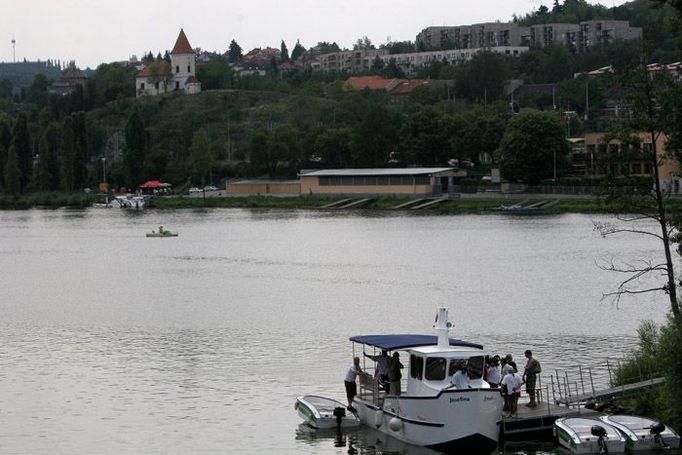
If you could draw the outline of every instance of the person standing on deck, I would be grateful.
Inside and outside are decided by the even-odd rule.
[[[372,360],[376,362],[375,373],[375,379],[379,381],[379,383],[385,392],[388,393],[390,385],[389,376],[389,365],[390,359],[388,355],[386,350],[382,350],[380,355],[369,355],[363,351],[363,355]]]
[[[522,376],[517,371],[506,375],[502,380],[502,389],[507,398],[509,406],[509,416],[518,416],[518,399],[519,399],[523,382]]]
[[[402,374],[400,370],[404,367],[400,360],[398,352],[394,352],[391,358],[389,365],[390,395],[401,395],[401,382]]]
[[[356,409],[352,405],[353,400],[357,393],[357,387],[356,380],[357,376],[365,374],[360,367],[360,357],[354,357],[353,362],[346,375],[344,382],[348,404],[347,409],[351,412],[356,412]]]
[[[533,408],[537,406],[535,390],[536,387],[537,375],[541,370],[540,364],[537,360],[533,358],[531,350],[526,350],[524,354],[527,359],[523,375],[523,380],[526,385],[526,392],[528,393],[530,401],[526,406]]]
[[[490,386],[494,388],[498,388],[500,384],[502,378],[499,367],[499,360],[500,362],[499,356],[495,356],[488,367],[487,372],[486,379]]]

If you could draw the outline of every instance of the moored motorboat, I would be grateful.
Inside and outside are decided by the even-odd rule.
[[[576,454],[589,454],[622,453],[625,449],[626,439],[616,428],[599,420],[595,419],[579,417],[566,417],[555,420],[553,429],[556,437],[561,446]]]
[[[403,335],[370,335],[350,337],[353,344],[391,352],[405,351],[407,355],[405,370],[407,386],[404,393],[393,394],[380,390],[379,381],[367,375],[360,375],[359,395],[354,398],[354,406],[362,423],[409,444],[426,447],[441,451],[464,453],[489,453],[496,449],[498,443],[502,404],[499,391],[491,388],[482,378],[485,354],[481,345],[449,338],[450,324],[447,309],[439,308],[434,326],[437,336],[407,334]],[[459,389],[451,385],[451,379],[459,368],[468,373],[469,386]]]
[[[359,419],[353,414],[347,411],[345,406],[338,401],[330,398],[314,395],[298,396],[294,407],[298,414],[308,426],[318,429],[347,428],[359,427],[360,423]]]
[[[610,415],[599,417],[602,421],[612,426],[622,433],[627,438],[626,447],[627,451],[637,451],[644,450],[648,451],[659,450],[676,449],[680,447],[680,437],[674,430],[662,423],[649,418],[627,415]]]

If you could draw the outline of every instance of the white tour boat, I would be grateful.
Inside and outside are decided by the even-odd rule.
[[[626,449],[629,451],[638,451],[643,450],[650,451],[657,450],[678,449],[680,446],[680,436],[672,429],[662,423],[649,418],[627,415],[610,415],[599,417],[602,421],[614,427],[618,430],[627,438]]]
[[[450,324],[447,309],[439,308],[434,326],[438,336],[420,335],[371,335],[350,337],[352,343],[362,345],[363,352],[366,347],[394,352],[401,351],[407,355],[400,360],[405,366],[402,374],[407,386],[405,391],[398,395],[386,394],[379,386],[379,382],[370,375],[359,375],[358,394],[353,402],[362,423],[409,444],[426,447],[440,451],[464,453],[489,453],[497,448],[500,429],[502,402],[499,390],[491,388],[482,378],[485,354],[481,345],[449,338]],[[464,367],[469,377],[469,387],[460,389],[449,387],[456,368]]]
[[[299,415],[308,426],[317,429],[348,428],[358,427],[360,423],[358,417],[346,410],[346,406],[338,401],[329,398],[313,395],[305,395],[298,397],[294,406]]]
[[[554,433],[560,445],[575,454],[593,454],[616,453],[623,453],[625,450],[626,439],[618,430],[610,425],[596,419],[577,417],[566,417],[557,419],[554,423]]]

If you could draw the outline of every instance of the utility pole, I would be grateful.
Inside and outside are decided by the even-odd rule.
[[[13,36],[11,42],[13,49],[13,63],[16,63],[16,41],[14,35]]]

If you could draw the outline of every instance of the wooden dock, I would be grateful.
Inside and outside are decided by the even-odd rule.
[[[551,437],[553,424],[558,418],[564,417],[587,416],[597,416],[601,413],[580,407],[574,408],[564,406],[560,406],[545,402],[538,402],[538,406],[535,408],[526,407],[524,403],[519,403],[518,412],[518,416],[514,417],[503,417],[501,424],[501,435],[504,440],[521,440],[547,437]]]

